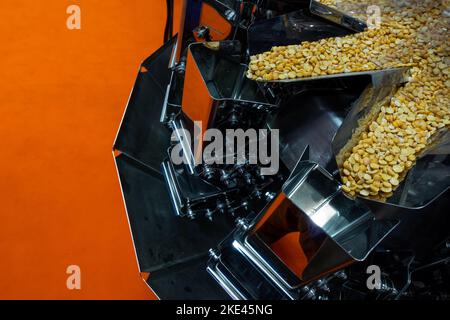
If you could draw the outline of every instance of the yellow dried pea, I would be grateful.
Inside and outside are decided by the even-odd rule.
[[[445,129],[450,125],[449,98],[450,81],[449,76],[448,55],[449,49],[447,41],[446,27],[439,24],[444,7],[431,0],[425,0],[414,4],[414,8],[403,7],[400,13],[393,10],[387,1],[382,0],[383,22],[380,28],[344,37],[324,39],[316,42],[304,42],[299,45],[273,48],[268,52],[252,57],[249,65],[248,77],[255,80],[280,80],[366,70],[373,70],[404,66],[412,67],[410,81],[396,92],[388,103],[381,107],[381,111],[360,138],[349,154],[345,156],[341,171],[346,180],[342,190],[353,196],[359,195],[381,200],[390,197],[436,132]],[[321,0],[333,6],[337,0]],[[353,3],[358,5],[359,1],[348,0],[343,3]],[[434,38],[430,39],[428,30],[432,30]]]
[[[397,91],[390,103],[383,107],[376,120],[368,126],[367,132],[361,135],[360,139],[348,157],[352,157],[358,150],[370,148],[369,152],[375,150],[377,154],[379,167],[372,182],[369,186],[370,193],[366,196],[367,192],[359,193],[359,195],[383,201],[390,197],[406,175],[407,171],[413,166],[417,158],[439,129],[447,129],[450,121],[449,102],[449,92],[450,82],[448,78],[448,72],[443,72],[438,70],[448,70],[449,52],[448,44],[444,41],[430,46],[421,40],[423,34],[416,32],[420,28],[427,28],[430,23],[440,20],[439,14],[442,10],[423,10],[436,3],[425,0],[419,9],[406,10],[404,15],[393,20],[406,24],[393,31],[393,33],[404,32],[409,35],[406,40],[411,50],[401,50],[403,57],[396,57],[394,52],[381,66],[395,66],[395,61],[401,61],[407,65],[408,60],[418,67],[411,68],[411,81]],[[392,47],[390,38],[386,38],[378,51],[386,50],[385,44]],[[347,189],[352,190],[354,182],[348,179]],[[365,136],[374,137],[374,141],[370,142],[365,141]],[[397,39],[393,42],[398,45],[406,39]],[[422,10],[422,14],[418,15],[417,10]],[[354,174],[350,167],[350,176]],[[414,21],[418,16],[421,21]],[[370,169],[375,170],[376,166]],[[408,56],[410,52],[414,53]]]

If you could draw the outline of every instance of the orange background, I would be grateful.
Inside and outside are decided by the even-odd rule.
[[[0,136],[2,140],[0,165],[0,299],[149,299],[153,297],[139,275],[123,203],[111,151],[114,138],[141,61],[159,47],[162,43],[166,13],[165,0],[93,0],[77,1],[55,0],[1,0],[0,5]],[[66,267],[72,263],[81,267],[81,290],[67,290],[66,285]],[[66,26],[66,8],[74,3],[81,7],[81,30],[68,30]],[[176,1],[176,12],[179,13],[180,1]]]

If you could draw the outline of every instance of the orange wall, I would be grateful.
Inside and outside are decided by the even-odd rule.
[[[0,299],[105,299],[151,299],[152,295],[139,276],[128,226],[111,152],[112,144],[140,62],[161,45],[165,20],[165,0],[87,0],[83,1],[51,0],[1,0],[0,5],[0,135],[1,139],[0,176]],[[81,6],[82,30],[68,30],[66,26],[66,9],[71,3]],[[81,291],[71,291],[66,288],[66,266],[73,264],[81,266]]]

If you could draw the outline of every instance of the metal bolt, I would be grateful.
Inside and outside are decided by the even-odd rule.
[[[237,222],[237,226],[245,230],[248,230],[249,228],[248,222],[243,218],[239,218],[235,221]]]
[[[213,248],[209,249],[209,256],[215,260],[219,260],[220,258],[220,253],[215,249],[211,249]]]
[[[213,220],[213,213],[209,208],[207,209],[206,210],[205,217],[211,221]]]
[[[234,11],[230,9],[225,12],[225,18],[229,21],[234,21],[236,17],[236,15],[235,11]]]
[[[267,201],[269,201],[273,199],[274,199],[276,194],[273,192],[266,192],[265,195]]]
[[[194,212],[190,207],[187,211],[187,217],[190,219],[194,220],[196,218],[196,214]]]

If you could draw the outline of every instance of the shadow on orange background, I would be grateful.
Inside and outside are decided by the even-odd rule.
[[[2,153],[0,160],[0,299],[149,299],[153,297],[139,275],[126,216],[111,152],[112,144],[141,61],[161,46],[166,16],[165,0],[100,0],[78,1],[54,0],[41,1],[29,0],[0,1],[0,33],[2,40],[0,47],[0,135],[2,139]],[[68,30],[66,26],[66,7],[74,3],[81,7],[81,30]],[[66,286],[66,267],[73,264],[81,267],[81,290],[68,290]]]

